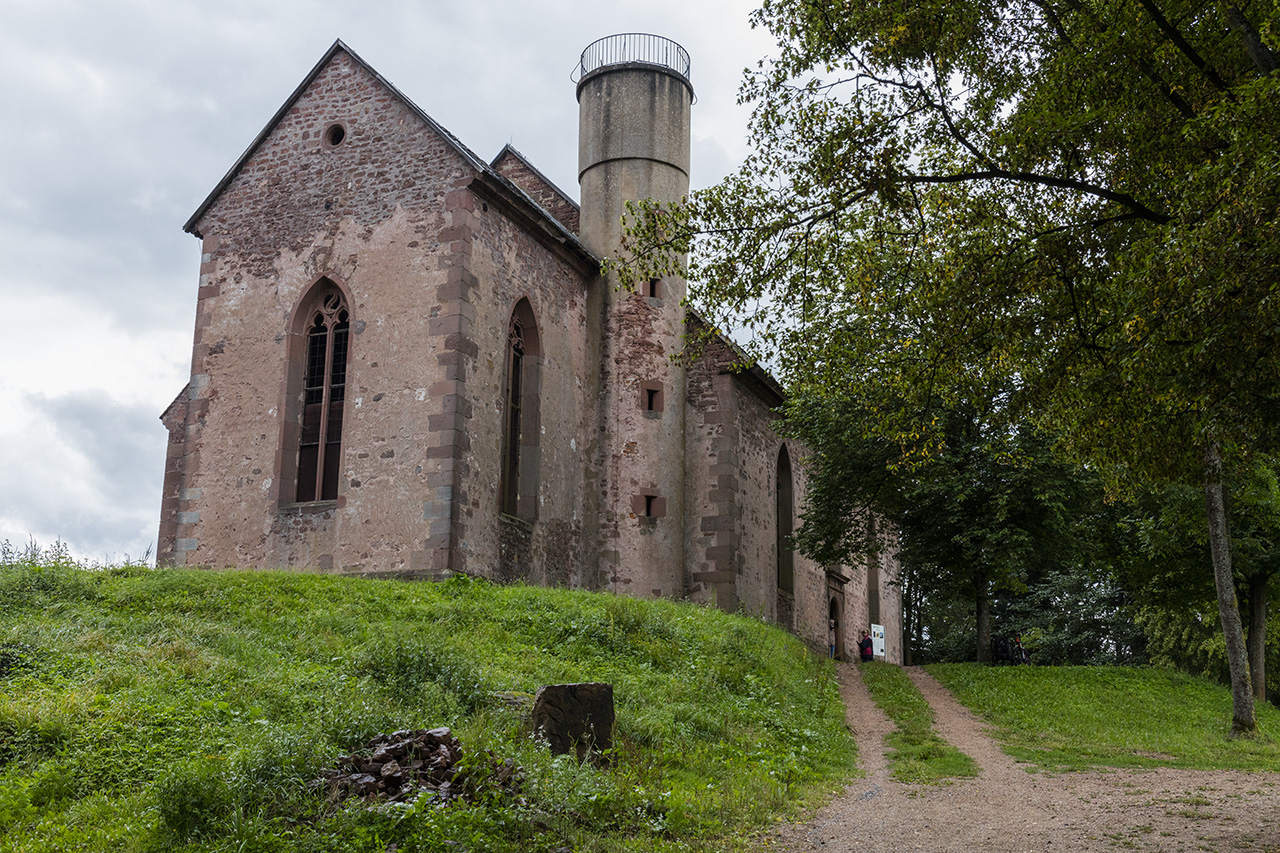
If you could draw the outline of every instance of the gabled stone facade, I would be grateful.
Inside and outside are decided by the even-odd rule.
[[[713,345],[689,366],[672,358],[692,317],[681,304],[685,283],[667,278],[643,293],[619,291],[598,270],[617,235],[605,223],[628,197],[663,197],[687,188],[688,106],[693,97],[686,71],[646,57],[586,69],[579,88],[584,136],[620,133],[619,139],[581,139],[584,202],[581,208],[510,146],[486,164],[338,41],[321,60],[185,226],[203,242],[190,383],[161,417],[170,433],[157,553],[159,564],[276,568],[434,579],[454,573],[650,596],[684,597],[779,622],[815,645],[827,646],[830,614],[839,615],[842,654],[854,656],[857,631],[877,609],[889,636],[889,660],[900,659],[900,607],[891,548],[868,566],[823,568],[788,550],[784,527],[795,520],[804,500],[803,450],[781,440],[770,428],[781,391],[762,371],[735,372],[732,348]],[[630,138],[627,105],[677,114],[656,143]],[[636,175],[601,171],[632,157]],[[652,149],[666,159],[665,172],[653,178]]]

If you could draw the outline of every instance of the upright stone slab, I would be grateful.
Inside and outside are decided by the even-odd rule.
[[[546,740],[552,753],[556,755],[574,753],[581,763],[590,751],[596,756],[611,748],[615,716],[611,683],[578,683],[542,686],[536,694],[532,716],[534,731]]]

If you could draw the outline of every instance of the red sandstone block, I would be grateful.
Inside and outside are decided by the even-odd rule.
[[[437,364],[441,366],[459,366],[463,361],[464,355],[456,351],[448,351],[437,354]]]
[[[446,282],[461,281],[473,288],[478,284],[478,279],[471,269],[472,259],[470,253],[448,253],[440,255],[439,268],[446,272]]]
[[[448,393],[440,397],[443,411],[447,413],[458,413],[466,418],[470,418],[472,413],[472,403],[467,398],[455,393]]]
[[[727,566],[732,563],[736,555],[736,549],[730,546],[724,545],[709,546],[705,551],[705,559],[719,567]]]
[[[473,286],[463,281],[460,280],[456,281],[449,281],[441,285],[437,289],[437,298],[443,302],[450,303],[462,300],[469,300],[470,294]]]
[[[446,194],[445,201],[445,207],[450,210],[455,209],[459,209],[474,210],[476,198],[474,194],[464,186],[464,188],[454,190]],[[472,179],[469,175],[466,180],[467,185]]]
[[[446,336],[444,344],[447,349],[454,350],[467,356],[473,358],[478,355],[479,349],[477,344],[464,334],[451,334]]]
[[[460,431],[464,429],[466,424],[466,420],[461,414],[456,413],[437,414],[433,414],[428,417],[428,429],[433,432],[440,432],[448,430],[456,430]]]
[[[469,334],[471,326],[469,319],[459,313],[453,313],[429,318],[427,334],[435,336],[442,335],[465,335]]]

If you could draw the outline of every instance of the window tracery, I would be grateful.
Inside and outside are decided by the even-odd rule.
[[[337,499],[339,479],[349,336],[349,312],[342,294],[334,289],[324,294],[319,306],[310,312],[306,332],[305,371],[302,392],[296,497],[297,502]]]

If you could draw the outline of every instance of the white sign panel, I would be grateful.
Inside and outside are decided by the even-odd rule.
[[[885,650],[885,629],[883,625],[872,624],[870,627],[872,642],[873,655],[877,657],[884,657],[886,653]]]

